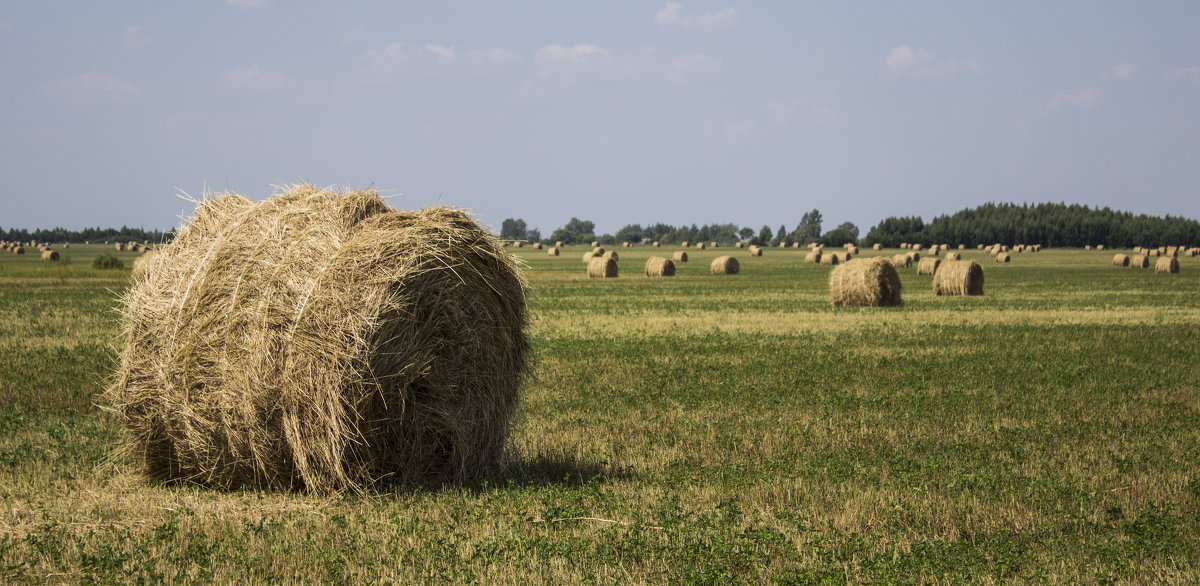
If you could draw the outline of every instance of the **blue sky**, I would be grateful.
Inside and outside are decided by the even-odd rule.
[[[470,208],[491,227],[516,216],[546,234],[576,216],[611,234],[627,223],[795,225],[807,210],[821,209],[827,229],[851,220],[864,231],[892,214],[931,217],[988,202],[1073,202],[1155,215],[1200,215],[1200,2],[727,2],[330,2],[270,0],[212,0],[204,2],[0,2],[0,227],[175,226],[192,205],[178,196],[229,190],[260,199],[289,183],[378,188],[400,209],[440,202]]]

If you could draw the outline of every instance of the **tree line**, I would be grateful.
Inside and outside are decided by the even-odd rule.
[[[522,219],[507,218],[501,225],[500,238],[504,240],[527,240],[533,242],[576,244],[598,241],[607,245],[629,242],[659,242],[663,244],[678,244],[684,242],[716,242],[722,245],[730,245],[739,241],[757,245],[775,246],[781,243],[789,246],[795,242],[809,243],[814,242],[839,246],[848,242],[856,242],[859,235],[859,228],[850,222],[845,222],[832,230],[822,233],[822,214],[815,209],[804,214],[793,230],[782,224],[776,230],[765,224],[759,230],[730,223],[674,226],[662,223],[626,225],[612,234],[595,234],[595,222],[573,218],[563,226],[552,231],[548,238],[542,239],[538,229],[526,230],[527,223]]]
[[[81,230],[69,230],[59,227],[48,229],[36,229],[32,230],[11,228],[6,230],[0,227],[0,240],[23,242],[34,240],[41,242],[57,243],[70,242],[102,242],[106,240],[114,242],[125,242],[132,241],[141,242],[147,240],[154,243],[169,241],[174,235],[174,231],[149,230],[123,226],[119,228],[85,228]]]
[[[1200,246],[1200,222],[1177,216],[1159,217],[1115,211],[1107,207],[1094,209],[1085,205],[1060,203],[1024,204],[988,204],[937,217],[927,224],[918,216],[887,218],[871,229],[863,239],[865,246],[879,243],[892,248],[904,242],[926,244],[1040,244],[1047,247],[1081,247],[1087,245],[1104,245],[1111,248],[1152,247],[1179,245],[1191,247]]]

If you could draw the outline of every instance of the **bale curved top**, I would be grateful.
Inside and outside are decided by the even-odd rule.
[[[409,213],[391,209],[372,191],[335,192],[303,185],[259,203],[234,194],[205,199],[171,243],[160,249],[124,297],[124,342],[120,366],[103,398],[132,435],[129,447],[151,478],[227,488],[245,485],[335,493],[389,483],[432,484],[462,481],[494,470],[500,463],[510,421],[528,365],[526,285],[513,257],[466,212],[442,206]]]

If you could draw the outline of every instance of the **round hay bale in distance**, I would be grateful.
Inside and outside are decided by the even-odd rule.
[[[805,257],[805,263],[819,264],[821,263],[822,253],[814,251],[806,254]]]
[[[645,268],[645,276],[650,277],[671,277],[675,275],[675,265],[673,261],[664,257],[652,256],[646,261]]]
[[[983,295],[984,276],[982,266],[974,260],[948,260],[939,266],[934,276],[933,287],[935,295]]]
[[[918,264],[918,275],[934,275],[937,271],[938,267],[941,263],[941,259],[934,257],[928,257],[921,260]]]
[[[748,250],[750,256],[762,257],[763,251],[761,247],[755,245],[751,245]]]
[[[1179,263],[1176,257],[1168,256],[1163,256],[1156,261],[1156,273],[1170,274],[1179,272]]]
[[[961,260],[962,256],[960,252],[947,252],[946,257],[946,261],[955,260]]]
[[[589,278],[614,278],[618,277],[618,265],[616,260],[610,257],[602,256],[596,256],[589,262],[587,270]]]
[[[673,261],[679,263],[688,262],[688,256],[686,251],[677,251],[673,253]]]
[[[704,250],[706,248],[706,244],[702,242],[697,242],[699,243],[696,243],[695,247],[700,250]]]
[[[874,307],[902,305],[900,278],[894,266],[887,259],[880,257],[873,257],[868,259],[860,258],[845,263],[835,268],[830,274],[830,289],[833,306],[865,306]]]
[[[996,262],[1007,263],[1011,261],[1011,257],[1009,253],[1005,252],[999,252],[995,258]]]
[[[547,252],[548,256],[552,256],[556,257],[561,255],[560,254],[559,248],[555,247],[551,247],[547,249]]]
[[[875,243],[873,246],[873,250],[880,251],[884,248],[883,247],[881,243]]]
[[[1128,255],[1119,253],[1114,255],[1112,262],[1113,266],[1121,267],[1125,267],[1129,266],[1130,262],[1130,258]]]
[[[1131,257],[1130,261],[1129,266],[1133,268],[1149,268],[1149,256],[1145,254],[1138,254]]]
[[[597,255],[601,255],[605,254],[606,250],[602,247],[597,246],[593,248],[592,252]]]
[[[907,268],[912,266],[912,257],[908,254],[897,254],[893,256],[892,262],[894,268],[899,267]]]
[[[57,261],[61,258],[57,251],[46,249],[41,254],[41,260],[46,261]]]
[[[820,256],[819,263],[822,265],[833,266],[837,265],[841,263],[841,257],[836,253],[830,253],[826,254],[821,254]]]
[[[18,245],[12,248],[12,252],[17,255],[21,255],[25,254],[25,249],[22,245]]]
[[[554,247],[558,248],[562,248],[564,245],[563,241],[556,241],[554,245]]]
[[[227,489],[242,486],[329,493],[392,485],[438,486],[483,477],[500,468],[512,417],[529,364],[527,285],[515,261],[481,225],[461,210],[442,206],[407,213],[389,208],[374,191],[334,192],[305,185],[258,203],[234,194],[205,199],[173,241],[158,251],[145,277],[134,282],[124,298],[124,340],[119,368],[103,395],[108,408],[128,430],[128,450],[152,479]]]
[[[738,274],[740,270],[740,263],[734,256],[721,256],[714,259],[710,265],[711,274],[715,275]]]
[[[590,263],[592,259],[603,255],[598,255],[593,251],[587,251],[582,256],[582,263],[586,264]]]
[[[610,258],[615,261],[619,261],[619,254],[615,251],[608,251],[600,255],[606,258]]]

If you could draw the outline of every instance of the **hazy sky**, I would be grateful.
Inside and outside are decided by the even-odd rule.
[[[593,220],[599,232],[613,232],[627,223],[725,223],[795,227],[804,211],[820,209],[827,229],[849,219],[864,231],[891,214],[931,217],[988,202],[1075,202],[1156,215],[1200,216],[1200,1],[819,2],[787,1],[579,2],[339,2],[243,0],[113,2],[0,0],[0,227],[175,226],[191,205],[178,196],[229,190],[262,199],[280,186],[305,181],[323,186],[376,187],[403,209],[439,202],[468,207],[494,229],[507,217],[521,217],[546,235],[573,217]]]

